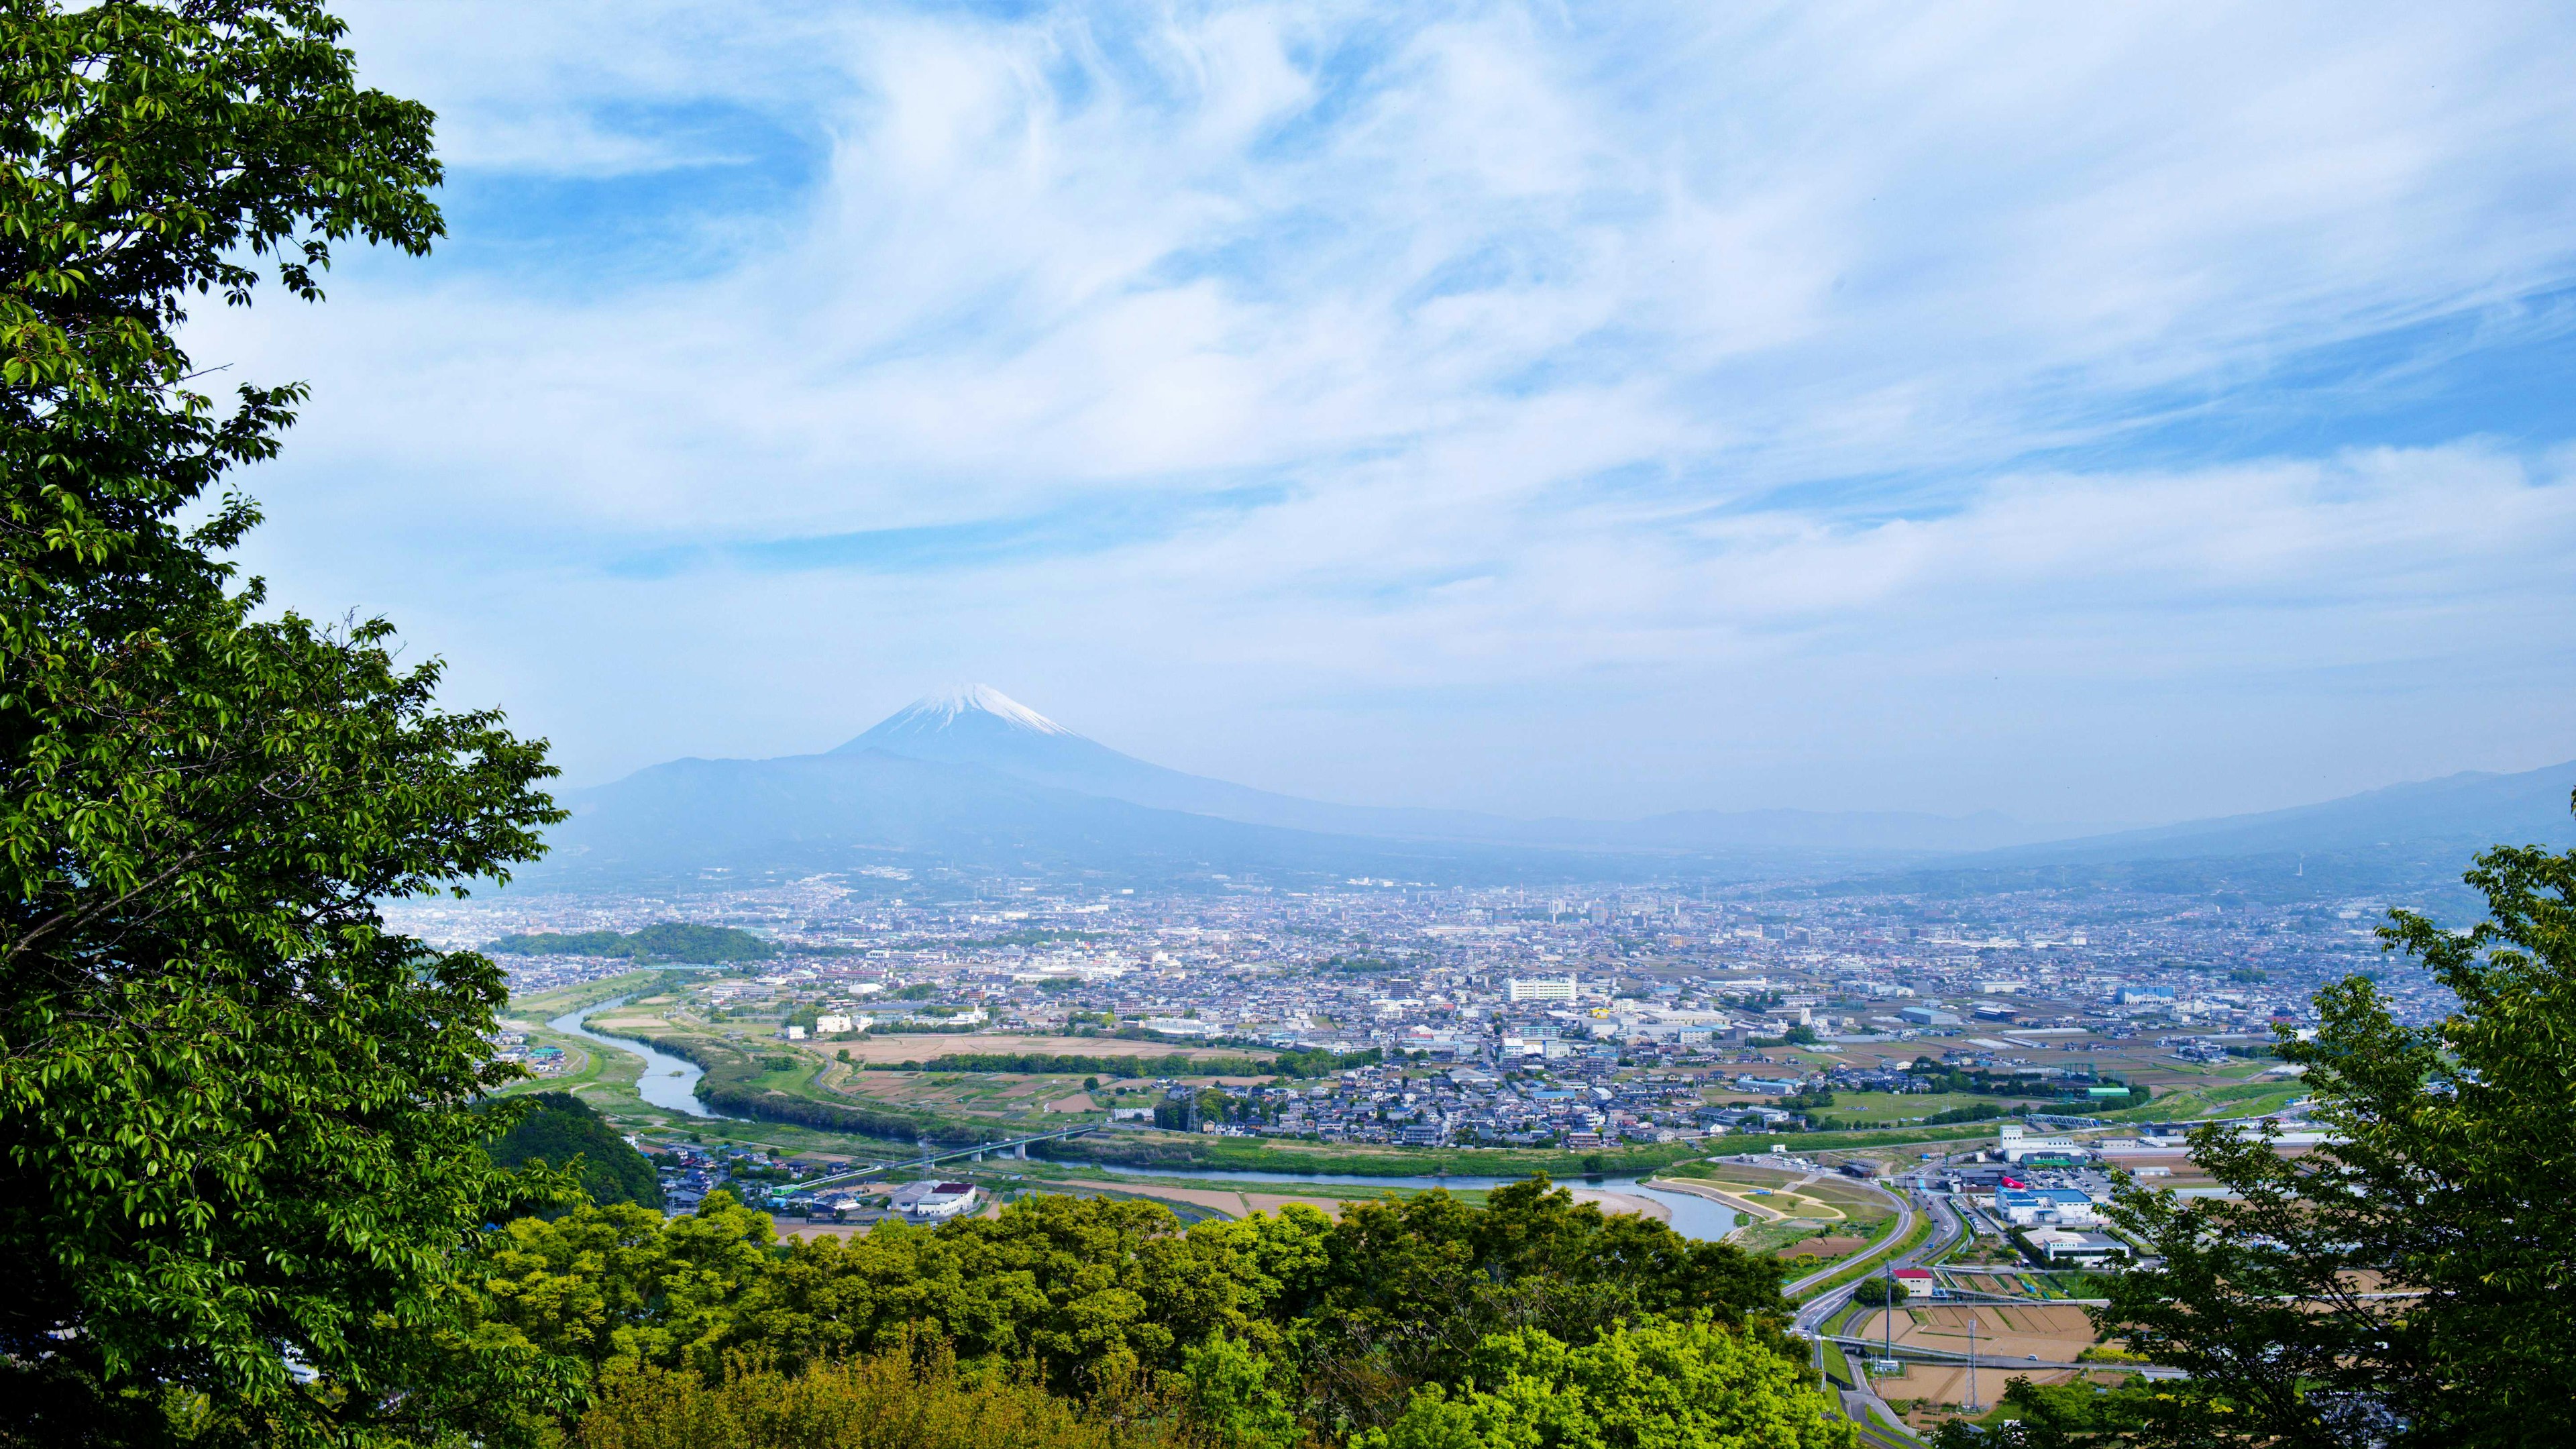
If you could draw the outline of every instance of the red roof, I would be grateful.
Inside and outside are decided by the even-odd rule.
[[[1928,1280],[1934,1276],[1930,1270],[1921,1268],[1900,1268],[1893,1271],[1894,1278],[1912,1280]]]

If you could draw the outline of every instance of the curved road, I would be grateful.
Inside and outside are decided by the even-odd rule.
[[[1899,1201],[1905,1220],[1886,1242],[1900,1242],[1913,1224],[1913,1200],[1918,1199],[1935,1227],[1925,1241],[1895,1258],[1890,1267],[1913,1267],[1945,1249],[1966,1231],[1946,1197],[1925,1193],[1919,1173]],[[1886,1449],[1914,1449],[1919,1441],[1890,1434],[1882,1425],[1895,1417],[1864,1381],[1840,1396],[1846,1415],[1854,1422],[1863,1443]],[[1836,1287],[1802,1306],[1793,1321],[1792,1331],[1811,1340],[1820,1339],[1823,1324],[1848,1305],[1853,1292],[1864,1278]],[[1788,1285],[1792,1293],[1852,1266],[1848,1261]]]
[[[1890,1192],[1874,1183],[1859,1183],[1891,1202],[1897,1209],[1898,1221],[1882,1241],[1862,1254],[1837,1262],[1785,1285],[1784,1292],[1793,1295],[1858,1264],[1872,1261],[1888,1252],[1912,1231],[1915,1218],[1911,1192],[1904,1194]]]

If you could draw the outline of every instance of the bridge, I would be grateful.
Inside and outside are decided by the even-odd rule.
[[[1098,1130],[1094,1124],[1007,1140],[966,1145],[942,1151],[926,1151],[922,1156],[897,1162],[880,1163],[797,1184],[793,1190],[795,1195],[802,1196],[819,1189],[856,1183],[883,1174],[930,1168],[942,1163],[967,1158],[981,1162],[990,1153],[1024,1160],[1030,1144],[1073,1138]]]

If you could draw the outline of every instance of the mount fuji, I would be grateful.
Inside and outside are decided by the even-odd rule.
[[[1475,812],[1334,804],[1274,793],[1154,765],[1098,744],[985,685],[972,685],[920,700],[840,747],[836,754],[876,750],[909,758],[979,766],[1039,783],[1156,808],[1295,830],[1398,840],[1521,847],[1647,852],[1773,850],[1896,852],[1979,850],[2042,840],[2073,832],[2025,826],[1995,813],[1959,818],[1901,812],[1717,811],[1684,812],[1625,822],[1550,819],[1531,821]]]
[[[1158,766],[1106,747],[1036,712],[988,685],[974,684],[919,700],[831,752],[841,756],[876,751],[909,759],[981,767],[1039,784],[1148,807],[1294,830],[1396,838],[1499,840],[1519,822],[1467,813],[1341,806],[1276,794]]]
[[[1999,817],[1773,812],[1679,814],[1641,822],[1525,821],[1467,812],[1351,806],[1301,799],[1161,767],[1105,746],[982,684],[920,699],[826,754],[759,760],[679,759],[564,798],[573,817],[549,834],[550,855],[522,879],[570,884],[838,871],[910,860],[982,868],[1049,867],[1149,874],[1252,870],[1393,875],[1450,880],[1620,879],[1666,872],[1686,860],[1705,872],[1743,875],[1785,859],[1847,867],[2041,839]]]
[[[2158,859],[2244,860],[2297,851],[2337,851],[2365,876],[2386,875],[2399,854],[2424,857],[2402,873],[2454,877],[2476,843],[2569,836],[2567,799],[2576,764],[2513,775],[2461,775],[2284,811],[2114,834],[2024,824],[1993,813],[1958,818],[1897,812],[1693,811],[1629,821],[1521,820],[1470,812],[1369,807],[1308,800],[1169,769],[1107,747],[982,684],[917,700],[829,753],[761,760],[677,760],[566,798],[574,817],[549,835],[552,855],[526,878],[574,883],[817,873],[910,862],[988,869],[1067,869],[1147,876],[1236,871],[1397,875],[1448,882],[1635,879],[1683,873],[1744,879],[1791,870],[1878,871],[1945,863],[1992,872]]]

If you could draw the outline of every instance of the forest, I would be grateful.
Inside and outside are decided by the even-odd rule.
[[[733,928],[663,921],[627,934],[609,930],[568,933],[514,934],[497,939],[482,948],[489,953],[505,955],[570,955],[631,959],[641,963],[721,964],[771,960],[779,954],[776,945],[753,933]]]
[[[533,1443],[561,1433],[586,1446],[968,1443],[1006,1422],[1011,1443],[1228,1446],[1232,1449],[1465,1445],[1844,1445],[1850,1435],[1788,1335],[1777,1264],[1631,1216],[1607,1217],[1542,1179],[1498,1189],[1481,1208],[1442,1192],[1350,1205],[1336,1221],[1307,1206],[1185,1228],[1155,1203],[1031,1194],[990,1216],[926,1228],[891,1222],[863,1236],[777,1240],[771,1219],[719,1194],[678,1220],[623,1202],[518,1220],[492,1233],[473,1281],[475,1337],[544,1365],[567,1386],[560,1411],[504,1427]]]

